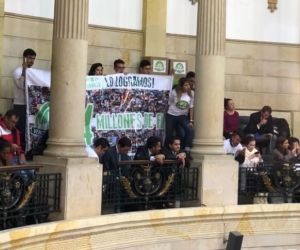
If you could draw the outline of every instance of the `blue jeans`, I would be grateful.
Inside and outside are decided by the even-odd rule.
[[[181,125],[177,125],[175,129],[176,133],[176,134],[180,139],[181,143],[181,147],[182,151],[184,148],[185,142],[184,138],[185,140],[185,131],[183,127]]]
[[[194,131],[193,127],[189,126],[189,118],[187,115],[175,116],[168,114],[166,116],[166,137],[164,145],[167,147],[169,138],[171,138],[175,129],[179,126],[181,126],[184,131],[185,135],[182,142],[181,140],[182,145],[183,143],[184,148],[188,147],[189,149],[192,145],[192,141],[194,136]]]
[[[34,179],[34,171],[35,173],[34,169],[30,170],[21,170],[16,173],[19,173],[20,174],[22,179],[24,182],[25,186],[30,185],[31,183]],[[13,158],[13,165],[20,165],[22,164],[19,164],[19,156],[15,155]],[[22,165],[28,165],[27,161],[26,163],[25,161]]]

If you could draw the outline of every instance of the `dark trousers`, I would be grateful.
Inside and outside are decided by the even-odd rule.
[[[23,151],[25,151],[25,147],[26,145],[25,141],[26,129],[26,105],[14,105],[13,108],[18,112],[19,116],[19,120],[17,125],[16,126],[16,127],[20,132],[21,146]]]
[[[185,133],[185,138],[181,140],[181,143],[184,143],[184,147],[189,147],[189,149],[192,145],[192,142],[194,134],[194,130],[193,127],[189,126],[189,118],[187,115],[175,116],[168,114],[166,116],[166,137],[164,145],[167,147],[168,145],[168,139],[172,137],[174,131],[178,125],[181,126]]]

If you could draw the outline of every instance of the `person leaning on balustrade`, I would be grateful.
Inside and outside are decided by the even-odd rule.
[[[147,160],[154,161],[162,165],[164,161],[165,157],[163,154],[160,154],[161,146],[161,139],[157,137],[153,136],[152,136],[148,138],[145,146],[142,146],[138,147],[137,151],[134,157],[134,160]]]
[[[295,162],[300,160],[299,149],[299,144],[295,146],[294,147],[291,151],[289,148],[289,143],[287,139],[285,137],[279,136],[276,141],[275,148],[273,152],[273,158],[274,162],[286,163]]]
[[[167,160],[177,160],[183,167],[188,168],[190,167],[190,163],[189,159],[186,158],[186,155],[184,151],[180,150],[180,143],[181,145],[180,138],[178,137],[174,136],[168,139],[168,147],[163,147],[160,151],[160,153],[164,155]]]
[[[229,139],[232,135],[238,128],[239,124],[239,113],[235,110],[235,106],[233,101],[234,100],[225,98],[224,101],[224,113],[223,132],[223,137],[224,135],[225,139]]]

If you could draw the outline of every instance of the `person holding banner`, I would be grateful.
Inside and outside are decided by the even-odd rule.
[[[103,67],[101,63],[94,63],[91,67],[88,74],[90,76],[99,75],[103,75]]]
[[[126,73],[124,72],[125,70],[125,62],[123,60],[119,59],[118,59],[114,61],[114,69],[116,74],[121,73]]]
[[[151,74],[151,62],[148,60],[142,60],[140,63],[140,73],[143,74]]]
[[[36,56],[36,52],[33,50],[29,48],[30,49],[26,49],[23,53],[23,60],[22,67],[18,67],[14,72],[13,74],[14,84],[14,103],[13,101],[14,107],[13,105],[14,110],[18,111],[19,115],[19,121],[17,127],[21,134],[21,144],[24,151],[25,149],[25,139],[26,117],[26,108],[25,87],[25,81],[26,69],[32,67],[34,63]]]
[[[166,116],[166,136],[164,145],[168,148],[168,140],[172,137],[174,130],[178,125],[182,127],[185,133],[185,138],[181,138],[181,143],[184,143],[184,149],[186,153],[186,157],[190,160],[194,160],[193,159],[190,154],[190,149],[192,145],[192,142],[194,134],[194,91],[191,90],[191,86],[189,82],[186,78],[180,78],[176,88],[170,93],[169,102],[168,100],[169,107]]]

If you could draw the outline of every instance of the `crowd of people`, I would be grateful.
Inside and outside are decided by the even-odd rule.
[[[280,131],[276,125],[275,120],[272,116],[272,108],[269,106],[265,106],[259,111],[251,114],[247,125],[243,130],[239,128],[239,114],[235,109],[233,100],[229,99],[225,99],[224,104],[224,124],[223,128],[224,144],[225,153],[234,155],[236,160],[239,162],[241,167],[256,167],[258,163],[263,161],[262,154],[273,155],[273,162],[287,163],[300,161],[299,138],[285,136],[289,134],[289,131]]]
[[[166,113],[166,135],[164,143],[160,142],[165,147],[164,152],[169,148],[169,141],[174,142],[174,136],[178,135],[176,140],[176,145],[180,145],[180,150],[184,152],[184,156],[186,160],[192,160],[190,153],[191,144],[193,139],[194,117],[193,108],[194,104],[195,72],[189,72],[186,77],[180,79],[177,85],[171,91],[152,91],[135,89],[128,93],[128,90],[100,90],[102,93],[87,92],[86,99],[86,103],[94,103],[94,116],[103,112],[107,112],[111,114],[120,111],[115,108],[120,107],[126,110],[122,111],[147,112],[153,112],[154,116],[158,113]],[[1,132],[0,137],[3,141],[8,141],[11,146],[10,154],[8,158],[3,155],[2,160],[3,165],[11,164],[18,165],[26,164],[25,149],[26,119],[26,110],[27,106],[25,90],[26,82],[26,69],[31,68],[34,64],[37,55],[35,51],[31,49],[26,49],[23,53],[23,64],[15,70],[13,74],[14,86],[14,94],[13,109],[8,111],[1,118],[0,128]],[[111,144],[116,144],[116,148],[122,151],[119,147],[123,140],[127,141],[127,146],[129,146],[128,140],[130,140],[130,150],[138,151],[142,147],[147,144],[147,139],[154,138],[163,139],[163,134],[161,129],[154,129],[147,133],[147,138],[143,137],[136,131],[121,134],[116,131],[107,131],[99,136],[95,130],[94,143],[91,148],[87,147],[88,154],[98,156],[101,163],[103,158],[99,156],[106,151],[101,149],[108,147]],[[48,88],[44,90],[39,87],[33,86],[28,90],[29,106],[30,114],[35,114],[39,111],[39,107],[50,100],[50,93]],[[31,150],[40,153],[47,148],[46,142],[49,134],[47,129],[40,143],[35,143],[36,147]],[[94,63],[90,69],[87,75],[102,75],[104,71],[102,63]],[[126,74],[125,69],[125,62],[118,58],[114,63],[114,67],[115,73]],[[140,61],[140,74],[151,74],[151,63],[147,60]],[[107,165],[107,161],[103,161],[104,169],[109,169],[114,168]],[[109,149],[106,154],[108,154],[113,149]],[[133,95],[129,99],[128,94]],[[109,109],[112,105],[115,109]],[[40,95],[34,94],[38,91]],[[180,158],[182,161],[182,154],[180,154]]]

